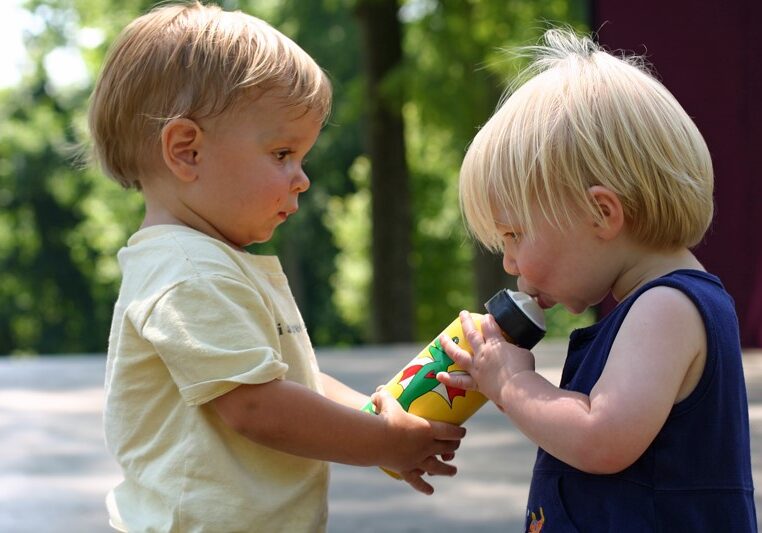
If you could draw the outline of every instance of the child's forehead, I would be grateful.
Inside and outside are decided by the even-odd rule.
[[[239,126],[251,126],[256,125],[260,130],[267,131],[274,135],[296,134],[301,125],[313,122],[322,124],[322,118],[316,110],[312,110],[303,105],[295,105],[280,97],[264,93],[258,98],[245,97],[218,116],[212,117],[207,121],[214,128],[225,128]]]
[[[522,226],[521,219],[517,209],[503,203],[493,196],[490,201],[490,214],[493,222],[496,227],[505,228],[517,228]]]
[[[260,114],[277,114],[281,116],[285,119],[295,119],[306,112],[306,106],[296,104],[283,89],[271,89],[267,90],[257,89],[250,89],[242,93],[234,108],[234,112],[244,112]],[[293,115],[291,117],[283,115]]]
[[[523,225],[517,220],[517,218],[504,210],[500,211],[493,209],[492,214],[493,222],[496,228],[501,228],[514,229],[519,228]]]

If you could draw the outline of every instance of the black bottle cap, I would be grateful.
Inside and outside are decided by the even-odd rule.
[[[524,293],[502,289],[485,303],[485,307],[488,313],[492,315],[501,329],[517,345],[526,349],[531,349],[543,338],[546,332],[543,312],[534,300]]]

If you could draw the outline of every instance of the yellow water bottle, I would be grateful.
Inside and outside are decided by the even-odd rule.
[[[428,419],[461,425],[486,403],[486,397],[477,391],[469,391],[444,385],[436,379],[436,374],[441,371],[452,373],[465,372],[446,354],[437,337],[384,386],[407,412]],[[493,316],[508,341],[524,348],[531,349],[542,339],[546,332],[543,312],[535,301],[525,293],[503,289],[494,295],[485,305],[487,312]],[[443,332],[470,353],[474,353],[463,333],[460,319],[456,318]],[[481,328],[482,314],[471,314],[477,328]],[[375,413],[375,408],[371,401],[362,408],[366,412]],[[396,473],[383,469],[394,477],[399,477]]]

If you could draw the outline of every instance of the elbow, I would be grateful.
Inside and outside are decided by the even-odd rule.
[[[612,456],[608,456],[606,457],[599,457],[592,459],[583,461],[577,468],[587,473],[598,475],[607,475],[616,474],[626,469],[634,462],[620,457]]]
[[[246,435],[249,431],[251,429],[247,426],[245,417],[241,416],[237,413],[233,413],[219,410],[217,410],[218,415],[225,425],[237,433]]]
[[[635,453],[627,447],[619,445],[613,441],[603,443],[599,442],[586,444],[579,447],[573,455],[573,460],[569,463],[579,470],[590,474],[601,475],[617,474],[632,465],[639,457],[641,453]]]
[[[241,405],[234,409],[229,409],[224,400],[215,400],[213,403],[214,410],[222,422],[228,427],[234,431],[241,434],[245,434],[249,429],[246,422],[247,418],[244,414],[245,409],[241,409]]]

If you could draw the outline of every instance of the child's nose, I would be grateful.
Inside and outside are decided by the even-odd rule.
[[[503,253],[503,267],[506,273],[510,274],[508,275],[518,276],[520,273],[514,258],[507,253]]]
[[[303,169],[299,169],[298,173],[294,180],[292,185],[292,189],[296,192],[300,193],[304,192],[309,189],[311,183],[309,178]]]

